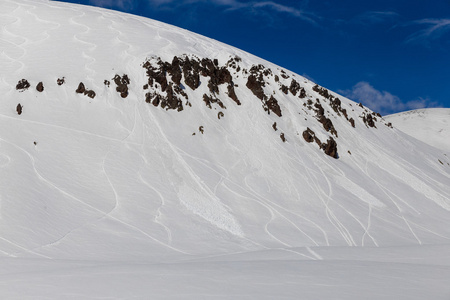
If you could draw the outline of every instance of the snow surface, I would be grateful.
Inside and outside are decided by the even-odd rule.
[[[42,0],[0,0],[0,186],[0,299],[406,299],[450,299],[450,255],[450,159],[440,151],[388,126],[379,118],[374,129],[367,127],[361,118],[368,110],[341,96],[342,105],[356,122],[355,128],[312,89],[315,83],[288,71],[289,79],[283,79],[280,67],[219,42],[152,20],[102,9]],[[259,101],[246,86],[247,74],[232,74],[241,106],[227,97],[223,86],[218,96],[227,108],[207,108],[201,99],[208,86],[203,84],[196,90],[184,89],[193,105],[180,112],[162,109],[145,102],[145,71],[141,66],[146,59],[156,55],[167,61],[183,54],[218,60],[222,66],[233,56],[241,57],[241,69],[260,63],[272,70],[287,86],[293,77],[305,88],[308,98],[303,100],[281,91],[272,76],[268,79],[265,92],[273,91],[281,106],[283,117],[264,112]],[[308,144],[301,134],[309,126],[323,142],[331,136],[303,103],[318,98],[339,134],[336,138],[340,159],[329,158],[315,143]],[[128,74],[131,80],[129,97],[122,99],[112,83],[109,88],[102,83],[116,75]],[[94,100],[75,92],[80,81],[97,94]],[[32,85],[27,91],[17,91],[15,86],[24,77]],[[34,88],[41,80],[45,88],[41,94]],[[24,107],[21,116],[15,111],[19,102]],[[66,83],[58,87],[56,80],[63,77]],[[224,111],[224,117],[217,119],[218,111]],[[282,143],[280,132],[285,134],[287,141]],[[276,121],[278,130],[271,128]]]
[[[421,109],[404,112],[386,116],[385,119],[393,123],[395,127],[417,139],[428,144],[444,151],[448,155],[450,155],[450,108],[430,108],[428,109]]]

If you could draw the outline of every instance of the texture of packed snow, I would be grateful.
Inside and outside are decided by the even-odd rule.
[[[302,100],[274,91],[283,112],[282,118],[262,110],[261,103],[246,87],[246,78],[233,77],[241,106],[224,96],[224,118],[218,119],[219,110],[206,108],[201,96],[208,89],[204,83],[195,91],[185,88],[192,106],[180,112],[165,110],[145,102],[145,70],[141,67],[146,59],[156,56],[168,61],[183,54],[216,59],[223,65],[233,56],[240,56],[242,69],[261,63],[279,75],[280,67],[224,44],[160,22],[102,9],[44,0],[0,0],[0,299],[409,299],[450,299],[450,254],[450,160],[437,143],[426,144],[396,129],[413,128],[417,135],[438,141],[434,132],[449,132],[448,119],[436,109],[425,133],[425,124],[408,125],[406,114],[395,118],[393,129],[378,121],[377,128],[367,128],[361,117],[365,110],[341,95],[342,105],[355,120],[356,129],[342,116],[337,117],[326,104],[338,133],[339,160],[326,155],[313,143],[306,143],[301,134],[309,126],[323,142],[330,136],[312,115],[306,115]],[[111,79],[116,75],[127,74],[131,79],[128,98],[120,98]],[[315,84],[298,75],[285,71],[301,84],[312,98],[320,97],[311,89]],[[80,82],[97,93],[94,99],[74,92]],[[32,85],[27,91],[17,91],[15,86],[23,77]],[[34,88],[42,80],[45,90],[41,93]],[[19,102],[24,107],[21,115],[15,111]],[[63,76],[66,84],[59,86],[55,82]],[[104,80],[111,80],[111,88],[104,85]],[[285,134],[287,141],[282,143],[280,132]],[[278,132],[271,127],[276,121]]]

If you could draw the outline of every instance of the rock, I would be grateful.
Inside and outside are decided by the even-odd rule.
[[[272,126],[272,127],[276,132],[277,130],[277,124],[275,121]]]
[[[18,82],[16,86],[16,90],[24,91],[25,90],[29,88],[30,87],[30,83],[25,79],[23,79],[19,81]]]
[[[36,89],[38,92],[42,92],[44,91],[44,87],[42,82],[39,82],[36,87]]]
[[[292,79],[289,89],[290,93],[291,92],[295,97],[296,95],[301,88],[300,84],[294,79]]]
[[[322,145],[322,148],[326,154],[336,159],[338,158],[337,145],[337,144],[333,138],[331,136],[327,141],[327,143]]]
[[[116,90],[120,94],[122,98],[126,98],[128,95],[128,84],[130,84],[130,81],[126,73],[122,76],[119,76],[117,73],[113,79],[112,79],[115,83],[117,85]]]
[[[76,93],[84,93],[86,90],[84,84],[81,82],[80,82],[76,91]]]
[[[230,98],[238,105],[241,105],[241,103],[236,94],[234,89],[234,85],[233,83],[229,83],[227,87],[228,93],[227,93]]]
[[[306,142],[310,143],[314,141],[314,138],[315,134],[309,127],[304,131],[303,131],[302,135]]]
[[[279,118],[280,117],[282,116],[281,109],[279,105],[277,100],[271,95],[270,99],[267,101],[266,102],[267,109],[269,112],[269,110],[276,114]]]
[[[22,112],[23,106],[19,103],[16,107],[16,110],[19,116],[20,114],[21,116]]]

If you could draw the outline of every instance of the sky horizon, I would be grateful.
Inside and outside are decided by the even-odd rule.
[[[450,76],[450,1],[433,1],[433,5],[425,5],[404,0],[380,1],[369,3],[354,0],[332,1],[282,1],[202,0],[57,0],[65,2],[102,7],[146,17],[177,26],[214,39],[251,53],[305,77],[331,90],[339,93],[384,115],[413,109],[429,107],[450,107],[450,86],[447,82]]]

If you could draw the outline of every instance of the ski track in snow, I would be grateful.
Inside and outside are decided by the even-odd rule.
[[[86,135],[96,137],[107,140],[120,143],[123,143],[123,139],[118,139],[111,137],[101,135],[86,131],[76,129],[69,127],[62,126],[48,123],[21,118],[9,116],[10,115],[0,114],[0,117],[11,119],[12,119],[19,122],[24,122],[32,124],[47,126],[59,129],[61,129]],[[126,142],[127,144],[140,145],[139,143],[133,142]]]
[[[57,190],[64,195],[82,204],[87,207],[89,207],[92,211],[97,212],[102,215],[93,223],[102,220],[100,219],[108,218],[121,224],[147,237],[157,243],[170,249],[183,254],[188,254],[188,253],[173,247],[155,238],[137,227],[115,217],[109,214],[111,212],[105,212],[83,201],[70,193],[65,191],[52,182],[47,179],[40,174],[36,168],[35,163],[34,157],[27,151],[21,147],[15,144],[4,139],[0,138],[0,140],[5,142],[9,144],[23,152],[29,157],[33,168],[35,173],[38,177],[40,179],[48,185]],[[68,236],[69,232],[64,235],[64,236],[53,242],[47,245],[53,244],[60,242],[63,238]],[[50,258],[44,255],[37,254],[43,257]],[[27,249],[31,253],[35,253],[31,250]],[[39,248],[46,246],[46,245],[41,245]],[[78,227],[78,229],[84,226],[85,225]],[[74,229],[70,230],[73,232]]]
[[[2,55],[7,57],[11,62],[16,62],[20,64],[20,67],[13,72],[20,72],[25,68],[25,64],[20,60],[26,55],[27,51],[22,45],[28,43],[28,39],[22,36],[17,35],[13,33],[7,29],[8,26],[10,27],[16,23],[20,22],[20,18],[14,16],[15,20],[9,23],[9,24],[2,27],[2,33],[5,33],[17,39],[23,40],[23,42],[19,43],[5,39],[5,34],[3,34],[0,38],[15,47],[15,49],[13,53],[17,53],[17,49],[21,56],[16,57],[12,57],[10,53],[9,56],[3,49]],[[13,11],[8,14],[1,13],[2,18],[7,18],[11,16],[16,10],[20,8],[18,4],[17,6]]]
[[[323,158],[321,158],[324,164],[330,168],[334,171],[339,173],[342,175],[334,177],[340,182],[341,180],[341,186],[346,184],[350,184],[352,188],[347,188],[350,192],[358,196],[358,198],[369,204],[369,212],[368,223],[369,225],[365,226],[351,211],[345,208],[342,204],[338,202],[333,200],[333,202],[344,210],[364,229],[363,240],[365,235],[369,236],[371,238],[375,245],[377,245],[377,242],[369,232],[370,219],[370,214],[372,205],[377,204],[377,206],[385,206],[366,191],[349,179],[347,177],[344,172],[332,166]],[[368,197],[372,200],[367,200],[361,199],[364,197]],[[323,168],[319,168],[324,176],[326,176],[323,172]],[[359,193],[354,193],[356,189]],[[330,194],[329,200],[332,199]],[[344,183],[342,185],[342,179]],[[329,184],[331,183],[327,180]]]
[[[314,243],[317,247],[319,244],[307,234],[302,230],[291,220],[285,215],[273,207],[274,206],[287,211],[286,209],[279,205],[261,196],[248,185],[246,176],[244,180],[248,190],[256,198],[250,198],[242,194],[240,194],[233,190],[233,192],[242,197],[244,197],[255,201],[264,207],[269,211],[271,215],[271,219],[265,224],[265,229],[266,233],[274,239],[279,242],[284,246],[291,247],[291,245],[288,245],[281,241],[277,238],[269,231],[268,227],[271,222],[275,219],[275,215],[277,215],[284,219],[289,223],[297,230],[304,235]],[[214,194],[216,194],[216,190],[219,185],[224,185],[224,181],[229,181],[238,186],[243,190],[247,190],[245,188],[230,179],[228,172],[223,166],[217,165],[226,172],[226,175],[221,174],[209,166],[201,159],[197,157],[191,155],[187,153],[181,149],[177,147],[177,151],[195,160],[212,171],[219,175],[221,178],[215,186],[214,189]],[[310,222],[313,222],[291,211],[288,212],[302,218]],[[230,190],[231,191],[230,187],[226,187]],[[261,167],[262,165],[261,161],[260,163]]]
[[[95,69],[89,66],[96,62],[96,60],[93,56],[88,54],[89,53],[94,51],[97,47],[97,45],[90,42],[89,42],[82,40],[81,36],[87,34],[91,31],[90,27],[80,22],[76,22],[76,18],[84,18],[86,14],[87,13],[83,12],[80,15],[72,17],[69,19],[69,23],[78,26],[84,27],[85,31],[78,34],[74,34],[73,37],[76,41],[82,44],[84,44],[88,46],[88,52],[82,50],[83,57],[89,61],[89,62],[85,63],[85,69],[87,72],[86,78],[93,83],[96,73]]]
[[[157,210],[157,213],[154,218],[154,221],[158,224],[163,227],[167,234],[168,244],[172,244],[172,233],[169,227],[167,227],[164,223],[159,220],[162,216],[161,209],[163,207],[166,205],[164,198],[164,196],[154,187],[144,180],[141,174],[139,172],[139,177],[142,182],[145,185],[151,189],[159,196],[161,203]]]

